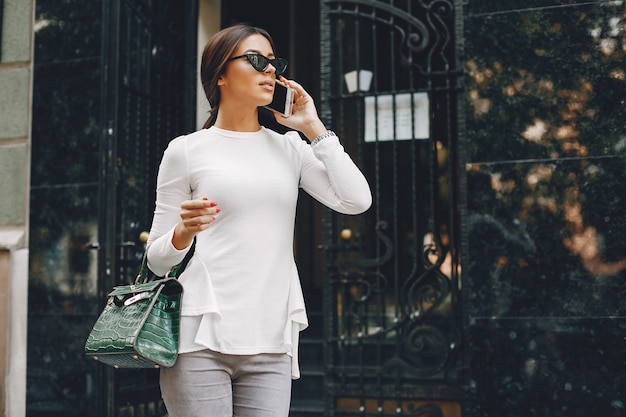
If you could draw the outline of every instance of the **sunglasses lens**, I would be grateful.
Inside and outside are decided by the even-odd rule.
[[[288,63],[285,59],[279,58],[275,58],[272,63],[276,69],[276,75],[280,75],[284,73],[287,67]]]
[[[277,76],[283,74],[287,67],[288,62],[284,59],[280,58],[276,58],[271,60],[262,55],[258,54],[246,54],[245,56],[256,71],[262,72],[266,70],[267,66],[271,63],[275,67]]]
[[[264,71],[267,66],[268,62],[268,59],[263,56],[259,54],[247,54],[246,56],[251,65],[258,71],[260,72]]]

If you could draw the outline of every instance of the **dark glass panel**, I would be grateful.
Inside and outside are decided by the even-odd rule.
[[[463,269],[468,296],[471,388],[467,409],[471,416],[547,416],[624,415],[623,393],[626,383],[621,373],[624,353],[619,341],[624,337],[626,250],[622,237],[626,231],[623,172],[626,167],[626,139],[623,132],[624,101],[623,1],[588,2],[470,1],[465,8],[467,134],[468,146],[468,254]]]
[[[27,395],[27,416],[86,416],[92,412],[97,396],[96,366],[85,359],[83,352],[84,342],[99,310],[97,295],[97,251],[90,249],[97,240],[98,208],[98,163],[100,84],[100,15],[102,7],[101,2],[75,0],[62,2],[43,0],[36,4],[31,187]]]
[[[626,352],[623,341],[625,327],[623,321],[608,318],[588,319],[584,320],[559,318],[549,319],[519,319],[506,320],[479,319],[473,322],[473,334],[471,346],[472,370],[468,403],[472,416],[497,416],[518,417],[539,416],[562,417],[595,415],[600,416],[622,416],[624,411],[623,391],[626,381],[622,369]]]
[[[621,179],[626,163],[622,158],[589,159],[573,161],[565,159],[512,164],[474,164],[468,174],[468,224],[470,261],[465,270],[472,282],[470,311],[476,316],[590,316],[622,315],[626,310],[625,295],[626,245],[621,237],[626,233],[625,209],[626,185]]]
[[[466,88],[468,115],[469,161],[485,161],[617,155],[624,155],[626,151],[626,139],[623,134],[624,88],[626,84],[626,77],[623,65],[623,2],[599,2],[592,4],[532,8],[525,4],[518,12],[472,15],[472,4],[466,22],[466,69],[468,74]]]
[[[31,193],[32,207],[44,207],[39,216],[32,216],[30,243],[30,266],[29,299],[27,408],[28,416],[47,415],[43,412],[61,411],[68,415],[84,416],[92,405],[96,395],[95,365],[86,361],[83,351],[84,343],[98,312],[99,304],[96,297],[97,277],[97,252],[90,249],[90,243],[95,242],[97,237],[97,186],[90,186],[34,188]],[[75,214],[72,219],[67,218],[70,212]]]

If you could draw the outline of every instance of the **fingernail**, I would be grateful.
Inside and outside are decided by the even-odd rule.
[[[210,207],[215,207],[217,204],[218,203],[212,202],[210,203]]]
[[[217,208],[216,211],[216,213],[219,213],[221,211],[220,208]]]

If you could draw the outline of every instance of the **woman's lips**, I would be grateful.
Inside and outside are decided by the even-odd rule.
[[[274,89],[274,83],[271,81],[264,81],[259,84],[261,87],[269,91],[273,91]]]

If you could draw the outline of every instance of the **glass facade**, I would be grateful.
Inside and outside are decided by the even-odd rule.
[[[89,249],[97,240],[99,137],[101,13],[102,5],[97,1],[83,1],[60,2],[43,0],[36,3],[31,192],[29,308],[28,325],[27,416],[88,416],[96,396],[95,365],[85,361],[83,351],[84,342],[100,303],[97,297],[97,251]]]
[[[463,270],[468,279],[470,338],[470,389],[466,411],[473,416],[541,416],[624,415],[624,365],[626,245],[621,237],[626,230],[626,184],[622,178],[626,163],[626,136],[624,128],[625,50],[623,1],[481,1],[467,1],[464,21],[465,31],[468,216],[468,261]]]

